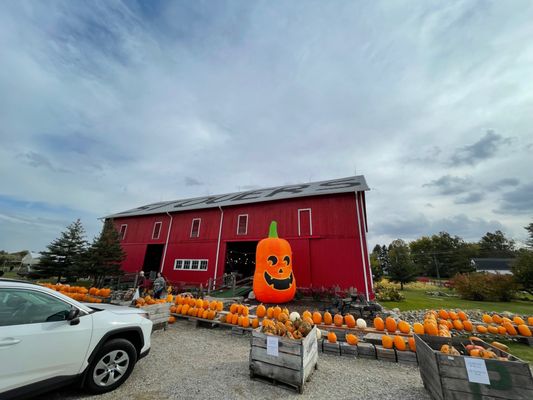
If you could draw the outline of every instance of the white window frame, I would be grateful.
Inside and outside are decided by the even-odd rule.
[[[200,237],[201,219],[202,218],[193,218],[191,226],[190,237],[191,238],[198,238]],[[197,236],[192,236],[193,232],[194,225],[195,221],[198,221],[198,229]]]
[[[309,236],[312,236],[313,234],[312,219],[312,209],[310,208],[306,208],[304,209],[298,209],[298,236],[302,236],[301,233],[301,218],[300,216],[302,211],[309,211],[309,221],[310,227]]]
[[[120,238],[121,241],[125,239],[127,231],[127,224],[122,224],[120,228],[119,233],[121,237]],[[122,234],[122,229],[124,226],[124,231]]]
[[[159,239],[160,237],[161,232],[162,228],[162,222],[160,221],[158,221],[154,223],[154,226],[152,235],[152,239]],[[159,231],[157,237],[155,237],[156,228],[159,224]]]
[[[187,271],[204,272],[208,270],[208,259],[175,259],[173,268],[174,270]],[[197,268],[193,269],[192,267],[193,263],[197,263]],[[184,268],[185,264],[189,264],[189,268]],[[205,269],[202,268],[203,263],[205,263]],[[177,266],[180,265],[179,267]]]
[[[238,216],[237,225],[237,229],[236,234],[240,236],[247,235],[248,219],[248,214],[241,214],[239,215]],[[242,217],[246,217],[246,220],[245,229],[244,233],[239,233],[240,222],[240,218]]]

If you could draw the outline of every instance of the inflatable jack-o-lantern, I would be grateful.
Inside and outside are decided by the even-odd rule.
[[[292,266],[292,253],[290,245],[287,241],[278,237],[277,230],[277,223],[273,220],[270,226],[269,237],[262,240],[258,243],[256,253],[256,264],[253,282],[253,289],[256,299],[265,303],[283,303],[291,301],[294,297],[296,289],[296,283]]]

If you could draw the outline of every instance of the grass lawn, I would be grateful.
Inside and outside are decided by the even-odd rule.
[[[477,309],[500,312],[507,311],[514,313],[522,314],[528,316],[533,316],[533,302],[527,301],[495,302],[488,302],[465,300],[455,297],[435,297],[426,295],[426,291],[433,290],[431,286],[429,289],[409,288],[405,288],[401,293],[405,296],[405,300],[400,302],[379,302],[384,306],[390,309],[396,307],[403,311],[421,309],[459,308],[464,310],[471,309]],[[438,290],[451,293],[448,289],[439,288]]]

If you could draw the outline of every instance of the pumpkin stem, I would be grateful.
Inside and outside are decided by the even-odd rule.
[[[277,227],[277,223],[276,221],[272,221],[270,225],[269,232],[269,238],[278,238]]]

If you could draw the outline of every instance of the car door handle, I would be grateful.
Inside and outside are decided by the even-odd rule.
[[[0,347],[6,346],[10,346],[15,345],[21,342],[21,340],[20,339],[12,338],[5,338],[7,339],[0,340]]]

